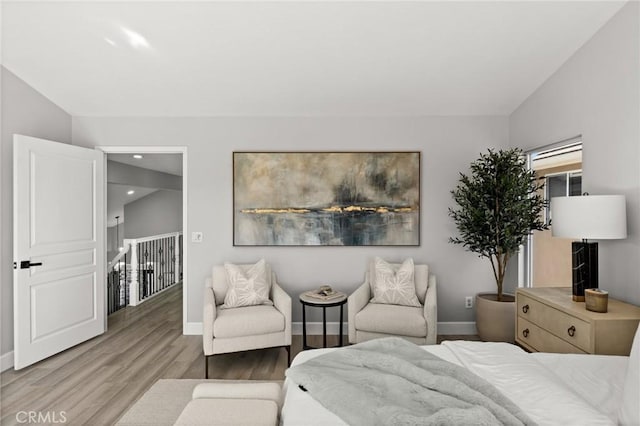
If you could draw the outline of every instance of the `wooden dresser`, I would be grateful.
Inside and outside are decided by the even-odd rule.
[[[585,303],[572,301],[570,287],[549,287],[547,288],[519,288],[516,294],[516,342],[528,350],[537,352],[575,353],[618,355],[629,355],[634,335],[640,319],[640,308],[614,299],[608,298],[608,313],[597,313],[586,310]]]

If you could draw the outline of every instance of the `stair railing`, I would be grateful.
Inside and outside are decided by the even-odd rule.
[[[164,291],[182,280],[182,232],[176,232],[148,237],[124,240],[125,245],[131,245],[130,266],[128,271],[129,277],[129,305],[135,306]]]
[[[129,302],[129,289],[127,273],[127,254],[129,251],[129,245],[125,243],[122,250],[108,263],[107,271],[107,313],[109,315],[127,306]]]

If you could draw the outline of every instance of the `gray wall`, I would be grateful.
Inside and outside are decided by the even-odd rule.
[[[419,263],[427,262],[438,279],[439,321],[474,321],[474,311],[464,309],[464,296],[495,289],[489,263],[447,242],[455,229],[446,212],[451,203],[450,191],[457,183],[459,171],[467,170],[469,163],[489,147],[508,147],[508,117],[308,118],[93,118],[73,117],[73,143],[89,147],[104,145],[185,145],[187,149],[187,180],[184,188],[188,202],[188,229],[184,230],[188,247],[187,272],[188,322],[201,323],[203,284],[213,265],[226,261],[251,262],[263,257],[272,264],[285,290],[295,298],[298,293],[323,283],[329,283],[346,292],[352,292],[362,281],[367,262],[375,256],[393,259],[401,259],[411,256]],[[386,247],[232,247],[232,154],[234,150],[418,150],[422,152],[421,213],[421,246],[400,248]],[[201,231],[205,234],[203,243],[189,243],[191,231]],[[301,315],[299,303],[294,303],[294,321],[300,321]]]
[[[108,227],[106,231],[107,247],[107,262],[110,262],[118,253],[119,246],[121,248],[124,236],[124,224],[121,220],[117,228],[117,234],[116,231],[116,226]],[[117,235],[117,242],[116,239],[116,233]]]
[[[529,149],[565,139],[579,134],[583,134],[583,189],[591,194],[625,194],[627,199],[628,238],[624,240],[599,242],[600,287],[609,291],[612,296],[636,304],[640,304],[640,281],[637,266],[640,256],[640,20],[639,2],[629,2],[622,10],[518,108],[510,117],[510,138],[513,145]]]
[[[13,259],[12,243],[13,239],[13,200],[13,166],[13,134],[19,134],[66,143],[71,143],[71,116],[32,88],[4,67],[1,67],[1,120],[2,124],[0,166],[1,208],[2,212],[0,234],[1,253],[0,272],[0,286],[1,332],[0,353],[4,355],[13,350],[13,272],[10,266]]]
[[[628,199],[629,239],[622,241],[600,242],[601,285],[617,297],[640,305],[640,287],[635,265],[640,257],[640,132],[638,125],[640,84],[640,39],[638,2],[630,2],[556,73],[509,117],[299,118],[73,118],[4,69],[2,73],[2,147],[0,160],[2,168],[2,264],[6,265],[12,258],[11,134],[20,133],[90,147],[101,145],[185,145],[188,149],[188,221],[187,238],[192,231],[204,231],[204,241],[198,244],[187,242],[189,248],[187,293],[189,322],[201,322],[202,284],[212,265],[223,261],[252,262],[263,256],[273,265],[284,288],[292,295],[325,282],[350,293],[361,282],[367,262],[376,255],[391,259],[401,259],[411,256],[418,262],[427,262],[439,280],[439,321],[474,321],[474,312],[463,308],[463,297],[495,288],[488,263],[446,241],[455,231],[446,211],[451,202],[449,191],[457,183],[458,173],[488,147],[517,146],[530,149],[582,133],[584,144],[584,188],[592,193],[625,193]],[[421,246],[408,248],[381,247],[237,248],[232,246],[232,202],[231,153],[235,150],[418,150],[422,152],[422,185]],[[5,266],[0,272],[2,280],[2,354],[12,350],[12,272]],[[294,303],[294,320],[300,320],[299,304]]]
[[[183,209],[182,196],[182,191],[162,190],[158,190],[144,197],[124,205],[124,232],[125,238],[138,238],[164,234],[172,232],[178,232],[182,230]]]

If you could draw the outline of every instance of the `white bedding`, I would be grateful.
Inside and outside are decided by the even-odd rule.
[[[518,405],[539,425],[617,425],[617,411],[622,392],[626,369],[627,357],[597,357],[589,355],[539,354],[529,354],[512,344],[456,341],[436,345],[422,346],[423,349],[446,360],[465,367],[487,380]],[[341,420],[287,378],[285,382],[285,400],[281,417],[284,426],[336,426],[346,424]],[[292,365],[296,365],[334,349],[319,349],[302,352],[294,359]],[[596,362],[598,374],[592,374]]]
[[[577,354],[573,355],[549,353],[532,353],[531,356],[550,370],[561,380],[569,386],[571,390],[583,398],[593,407],[598,407],[601,412],[609,417],[613,423],[617,423],[619,407],[621,403],[626,370],[630,358],[621,356],[581,355]]]

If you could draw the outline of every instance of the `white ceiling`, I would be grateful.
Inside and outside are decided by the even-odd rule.
[[[3,2],[2,21],[3,65],[74,116],[95,116],[396,115],[504,115],[512,112],[622,7],[624,2],[608,1],[457,2],[344,1],[225,2]]]
[[[119,216],[118,223],[124,223],[124,205],[150,194],[158,190],[157,188],[147,188],[109,183],[107,186],[107,198],[108,202],[107,211],[107,227],[116,226],[116,221],[115,217]],[[134,194],[127,194],[129,190],[134,190]]]
[[[123,223],[125,219],[124,214],[124,205],[157,191],[159,188],[140,187],[131,185],[127,185],[108,183],[107,188],[107,226],[111,227],[116,225],[116,221],[115,216],[119,216],[119,223]],[[109,161],[114,161],[145,169],[153,170],[179,176],[182,176],[182,154],[156,154],[142,153],[142,159],[134,159],[132,153],[124,154],[109,153],[107,157]],[[129,190],[134,190],[134,194],[128,194]]]
[[[152,154],[142,153],[142,159],[135,159],[132,154],[115,154],[111,153],[107,155],[108,160],[126,164],[137,167],[167,173],[178,176],[182,176],[182,154]]]

